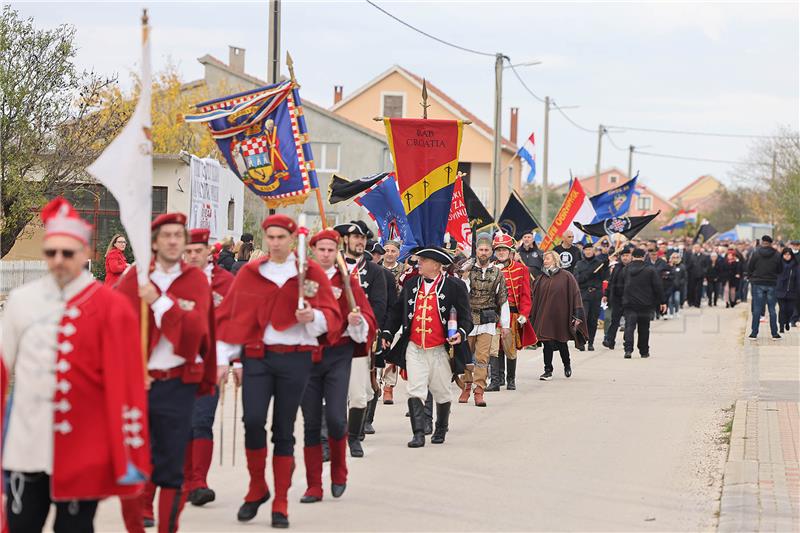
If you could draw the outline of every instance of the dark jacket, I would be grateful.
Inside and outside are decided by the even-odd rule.
[[[361,286],[366,294],[374,315],[377,321],[379,329],[382,329],[384,324],[386,315],[388,294],[387,289],[387,277],[384,273],[387,269],[369,260],[366,256],[362,256],[357,265],[358,272]]]
[[[742,277],[744,261],[739,259],[738,255],[734,255],[735,261],[729,262],[727,253],[726,256],[720,260],[718,262],[720,268],[719,277],[721,282],[728,283],[737,284]]]
[[[422,285],[423,279],[420,275],[404,283],[399,298],[399,302],[389,310],[388,317],[381,333],[381,338],[391,342],[398,330],[402,327],[403,331],[397,343],[388,352],[385,357],[386,361],[405,369],[406,361],[405,356],[411,333],[411,325],[414,313],[417,293]],[[450,276],[443,276],[436,285],[435,290],[439,297],[439,324],[446,333],[450,307],[455,307],[457,316],[457,326],[463,341],[457,345],[456,354],[459,352],[458,347],[467,347],[467,335],[473,330],[472,314],[469,302],[469,295],[465,283],[456,277]]]
[[[520,245],[517,251],[523,264],[527,266],[531,274],[535,277],[541,275],[543,264],[542,253],[534,241],[530,249],[526,249],[524,245]]]
[[[222,268],[230,272],[235,262],[235,257],[233,253],[229,250],[221,250],[219,254],[217,264]]]
[[[651,262],[648,256],[645,261],[645,263],[653,267],[662,283],[662,290],[666,292],[670,290],[672,284],[669,278],[670,268],[669,264],[662,258],[658,257],[655,262]]]
[[[613,306],[622,306],[624,287],[624,273],[626,266],[619,260],[611,269],[608,285],[607,299],[611,304]]]
[[[724,273],[724,265],[723,267],[724,258],[718,256],[717,259],[713,264],[710,259],[706,269],[706,278],[709,283],[716,283],[722,281],[722,277]]]
[[[644,263],[644,261],[632,261],[625,269],[624,279],[623,308],[638,311],[651,311],[666,301],[661,280],[653,267]]]
[[[230,269],[231,274],[236,275],[241,268],[249,262],[248,260],[236,260],[233,264]]]
[[[607,261],[595,256],[590,259],[584,258],[579,261],[575,266],[573,273],[579,286],[582,298],[585,299],[591,297],[601,297],[602,284],[606,274]]]
[[[783,265],[783,269],[776,282],[776,297],[784,299],[795,300],[800,299],[800,266],[797,261],[797,256],[793,255],[792,259],[788,262],[782,261]]]
[[[761,246],[753,252],[749,261],[747,270],[750,283],[760,285],[775,286],[777,281],[778,275],[783,271],[781,254],[776,250],[770,246]]]
[[[687,272],[684,263],[680,263],[676,266],[671,266],[669,271],[668,278],[671,283],[668,288],[669,292],[681,291],[687,282]]]
[[[692,252],[684,255],[684,261],[686,265],[688,277],[691,279],[703,278],[710,260],[709,256],[708,256],[702,252],[696,253]]]

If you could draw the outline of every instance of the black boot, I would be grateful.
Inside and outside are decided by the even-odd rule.
[[[507,390],[516,390],[515,379],[517,359],[507,359]]]
[[[484,392],[495,392],[500,390],[499,357],[490,357],[490,382]]]
[[[432,395],[429,391],[426,400],[424,403],[424,435],[431,435],[433,432],[433,402]]]
[[[325,405],[322,406],[321,429],[320,435],[321,433],[322,456],[323,462],[330,462],[330,450],[328,442],[328,432],[326,419],[325,412]]]
[[[359,438],[367,408],[352,408],[349,410],[348,421],[348,441],[351,457],[363,457],[364,455],[363,449]]]
[[[413,436],[412,440],[408,442],[408,447],[413,448],[423,447],[425,444],[425,438],[424,427],[425,423],[424,404],[419,398],[408,398],[408,405]]]
[[[501,347],[498,357],[499,386],[501,387],[505,385],[506,381],[506,357]]]
[[[431,440],[431,444],[439,444],[444,443],[446,434],[449,428],[449,419],[451,407],[451,402],[441,404],[437,404],[436,408],[437,412],[436,421],[436,427]]]
[[[380,394],[376,392],[372,400],[368,402],[363,433],[366,434],[374,434],[375,430],[372,424],[375,414],[376,408],[380,395]]]

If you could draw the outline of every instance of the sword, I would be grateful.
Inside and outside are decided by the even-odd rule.
[[[227,380],[227,376],[223,379],[219,385],[220,389],[219,392],[220,396],[219,421],[219,433],[220,437],[219,454],[219,460],[220,466],[223,466],[223,459],[224,437],[224,407],[225,391],[225,387]]]
[[[238,383],[235,384],[234,401],[234,419],[233,438],[232,447],[233,445],[232,458],[232,466],[235,466],[236,448],[236,443],[237,425],[238,427],[237,419],[238,421],[237,411],[239,400],[239,387]]]

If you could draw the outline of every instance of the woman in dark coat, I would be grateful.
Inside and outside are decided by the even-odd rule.
[[[726,254],[720,265],[721,269],[720,276],[720,280],[723,285],[723,297],[727,308],[736,306],[738,290],[741,282],[744,264],[738,255],[736,250],[733,246],[729,246]]]
[[[244,242],[241,246],[236,257],[236,262],[232,265],[230,270],[232,274],[236,275],[241,268],[248,263],[251,257],[254,247],[253,242]]]
[[[706,274],[708,305],[711,306],[716,306],[718,300],[721,296],[722,290],[722,282],[721,277],[723,268],[722,264],[724,260],[716,252],[712,252],[710,256],[710,260],[706,267]]]
[[[577,348],[582,351],[588,334],[585,322],[583,306],[579,287],[573,275],[561,268],[559,255],[552,251],[548,251],[543,254],[543,264],[542,275],[536,278],[533,285],[532,306],[530,319],[539,339],[543,344],[545,371],[539,378],[545,381],[552,379],[553,366],[552,362],[554,351],[559,351],[564,367],[565,376],[569,378],[572,373],[567,341],[574,340]]]
[[[794,313],[795,308],[800,298],[800,266],[797,261],[797,258],[790,248],[783,248],[782,255],[782,271],[777,280],[776,289],[776,295],[779,305],[779,320],[780,333],[788,332],[790,328],[790,320]]]

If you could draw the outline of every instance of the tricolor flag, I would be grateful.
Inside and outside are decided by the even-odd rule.
[[[680,210],[666,225],[661,227],[659,231],[673,231],[673,230],[685,227],[689,223],[697,223],[697,210],[689,210],[691,211]]]
[[[527,183],[531,183],[536,175],[535,152],[535,142],[534,133],[531,133],[528,139],[518,150],[517,155],[527,163],[530,169],[527,178]]]
[[[384,122],[387,134],[387,140],[392,153],[400,196],[411,230],[420,246],[442,246],[448,221],[457,174],[458,160],[464,122],[452,120],[386,118]]]
[[[544,251],[548,250],[565,231],[572,230],[575,237],[575,242],[581,241],[584,236],[584,232],[572,223],[576,221],[582,224],[590,224],[596,215],[590,199],[581,186],[580,180],[573,179],[567,195],[553,222],[544,238],[540,247]]]

